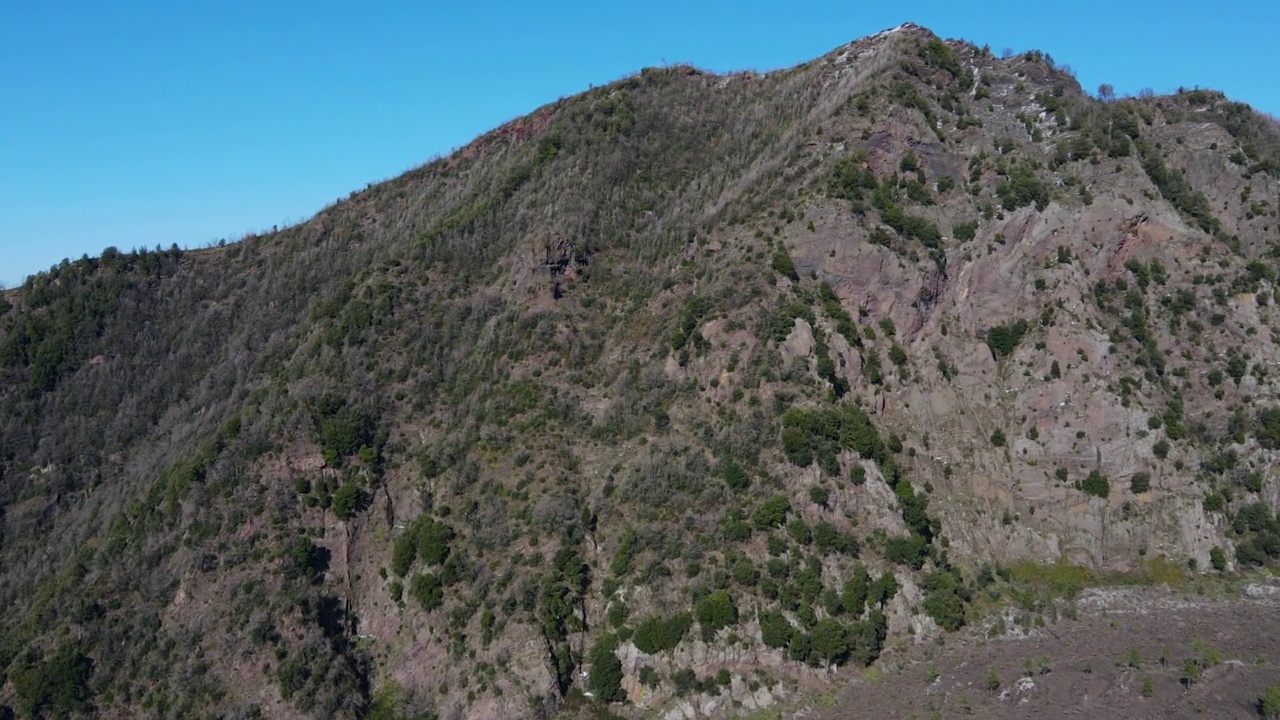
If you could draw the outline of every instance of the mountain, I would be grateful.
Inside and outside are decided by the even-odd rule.
[[[1277,472],[1280,361],[1280,125],[1210,90],[1103,101],[1086,95],[1069,72],[1038,51],[1004,58],[908,24],[858,41],[788,71],[716,75],[683,65],[650,70],[538,109],[421,168],[355,193],[295,227],[204,250],[106,251],[35,276],[0,301],[0,702],[21,717],[608,717],[724,715],[791,707],[855,679],[894,673],[934,646],[1089,629],[1090,586],[1170,586],[1173,596],[1274,591],[1258,572],[1280,557]],[[1202,647],[1150,671],[1156,700],[1209,677],[1225,651]],[[1251,630],[1274,631],[1277,616],[1239,598],[1228,605]],[[1249,694],[1277,660],[1260,654],[1234,673]],[[848,714],[895,715],[900,705],[860,706],[853,686]],[[1191,652],[1192,637],[1172,636],[1173,654]]]

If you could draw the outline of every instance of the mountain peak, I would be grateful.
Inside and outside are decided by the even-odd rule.
[[[863,690],[883,716],[970,706],[994,718],[1014,712],[995,690],[1020,673],[1044,689],[1102,680],[1129,688],[1137,666],[1152,677],[1152,695],[1105,694],[1110,715],[1174,708],[1186,694],[1177,668],[1116,664],[1113,644],[1158,654],[1124,628],[1091,623],[1090,610],[1131,601],[1176,628],[1183,605],[1154,594],[1076,596],[1089,583],[1213,587],[1221,575],[1274,564],[1280,550],[1275,453],[1280,446],[1280,295],[1280,136],[1274,121],[1206,90],[1139,98],[1091,98],[1053,58],[1034,51],[1004,58],[906,23],[785,71],[716,75],[681,66],[648,70],[545,106],[405,175],[354,193],[304,224],[203,251],[114,252],[57,267],[5,295],[0,310],[0,564],[2,703],[29,714],[390,717],[505,717],[584,712],[717,714],[802,704],[852,678],[851,666],[929,667],[938,642],[973,656],[938,669],[929,693]],[[1097,657],[1086,678],[1017,642],[1068,638],[1062,657]],[[977,661],[989,635],[1018,662]],[[1204,609],[1209,617],[1266,615],[1248,604]],[[1220,686],[1256,693],[1254,670],[1240,670]],[[1258,652],[1234,634],[1229,652]]]

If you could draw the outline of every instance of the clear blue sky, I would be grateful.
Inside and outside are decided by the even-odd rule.
[[[1042,49],[1073,68],[1087,90],[1109,81],[1120,93],[1197,86],[1216,88],[1272,114],[1280,114],[1275,41],[1280,23],[1280,2],[1245,0],[1213,6],[1176,0],[1026,2],[825,2],[820,0],[620,3],[572,1],[393,2],[141,0],[0,1],[0,281],[11,286],[67,257],[99,254],[104,247],[196,246],[304,219],[349,191],[407,170],[537,106],[663,62],[689,62],[710,70],[774,69],[810,59],[856,38],[908,21],[1000,50]]]

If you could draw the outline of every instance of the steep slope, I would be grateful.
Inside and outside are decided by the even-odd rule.
[[[1039,52],[1008,59],[904,25],[786,72],[716,76],[683,66],[652,70],[540,109],[435,162],[342,200],[302,225],[205,251],[104,252],[35,277],[0,304],[0,607],[1,699],[29,715],[89,709],[104,716],[546,716],[586,691],[615,708],[696,708],[709,713],[764,706],[826,677],[827,665],[870,664],[887,648],[952,631],[1007,601],[1055,614],[1060,574],[1179,582],[1203,571],[1269,564],[1280,552],[1273,459],[1280,437],[1275,389],[1280,133],[1274,122],[1207,90],[1101,103]]]

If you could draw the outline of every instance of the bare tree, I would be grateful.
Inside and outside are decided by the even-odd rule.
[[[1007,59],[1011,58],[1014,54],[1014,50],[1010,47],[1006,47],[1002,49],[1001,56],[1002,59]]]
[[[1111,102],[1115,97],[1115,93],[1114,86],[1108,83],[1103,83],[1098,86],[1097,93],[1098,97],[1105,102]]]

